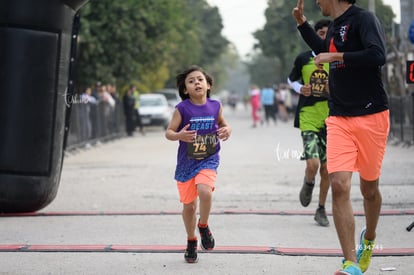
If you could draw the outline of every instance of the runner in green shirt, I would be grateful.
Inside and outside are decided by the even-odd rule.
[[[290,85],[300,96],[295,116],[294,126],[300,129],[303,142],[304,151],[302,160],[306,160],[305,175],[301,191],[299,196],[302,206],[306,207],[310,204],[312,197],[312,193],[315,183],[315,178],[319,168],[320,180],[319,206],[316,211],[314,219],[320,226],[329,226],[329,221],[326,215],[325,204],[329,187],[329,182],[326,161],[326,134],[325,121],[329,112],[327,99],[328,93],[326,87],[328,76],[329,64],[324,64],[317,67],[313,59],[315,55],[312,51],[302,52],[295,60],[294,66],[289,76],[288,81]],[[314,29],[321,38],[325,38],[328,27],[331,21],[326,19],[317,22]]]

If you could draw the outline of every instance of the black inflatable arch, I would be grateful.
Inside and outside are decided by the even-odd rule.
[[[89,0],[1,0],[0,5],[0,212],[29,212],[36,211],[46,206],[55,198],[59,184],[62,166],[65,138],[68,129],[65,125],[69,119],[69,113],[65,101],[73,83],[70,78],[71,62],[71,52],[76,44],[73,25],[77,11]]]

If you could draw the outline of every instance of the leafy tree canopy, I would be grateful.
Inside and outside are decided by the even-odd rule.
[[[133,82],[144,92],[164,87],[165,83],[175,75],[177,70],[192,64],[207,66],[213,63],[227,47],[228,41],[221,35],[222,21],[217,9],[209,6],[205,0],[124,0],[120,1],[104,0],[93,0],[81,10],[81,25],[79,37],[77,71],[77,82],[79,86],[85,87],[98,80],[105,82],[112,82],[121,87]]]

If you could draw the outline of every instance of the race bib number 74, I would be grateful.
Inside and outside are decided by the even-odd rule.
[[[218,140],[216,135],[214,132],[213,134],[199,135],[197,135],[195,141],[191,143],[187,143],[187,154],[189,158],[194,159],[203,159],[209,156],[214,154],[216,151],[217,144]]]

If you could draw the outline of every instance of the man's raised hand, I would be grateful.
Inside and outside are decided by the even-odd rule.
[[[304,15],[304,4],[303,0],[298,0],[297,5],[297,6],[293,8],[292,13],[293,17],[294,17],[298,24],[298,25],[302,25],[307,20],[305,16]]]

